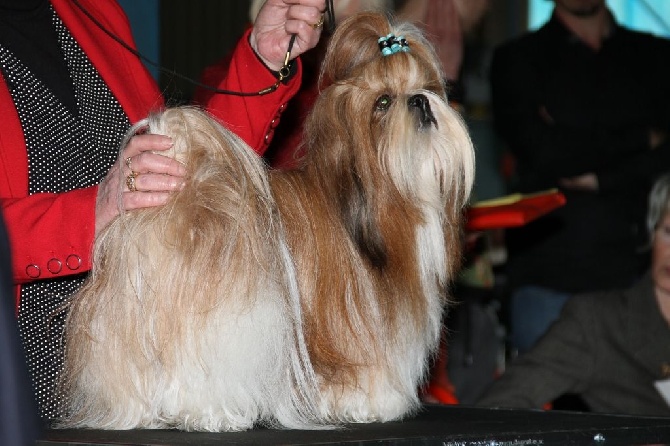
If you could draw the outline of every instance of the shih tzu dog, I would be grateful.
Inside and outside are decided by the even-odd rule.
[[[192,108],[168,109],[138,124],[131,132],[146,126],[149,132],[173,137],[173,155],[188,167],[188,184],[164,207],[122,213],[95,241],[93,270],[88,281],[70,303],[66,337],[66,368],[62,385],[68,395],[67,417],[61,426],[112,429],[159,428],[212,431],[244,430],[259,424],[287,428],[317,428],[339,424],[396,420],[419,409],[418,389],[426,378],[429,359],[437,346],[448,284],[459,265],[462,211],[473,183],[473,148],[461,118],[448,105],[438,58],[420,32],[410,24],[392,25],[386,16],[368,13],[345,20],[332,37],[321,72],[322,91],[307,122],[304,139],[308,151],[301,170],[273,171],[243,142],[204,113]]]

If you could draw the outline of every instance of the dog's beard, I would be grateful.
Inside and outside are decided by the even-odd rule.
[[[460,219],[461,207],[467,197],[472,186],[474,170],[469,138],[460,116],[437,94],[425,90],[406,93],[406,104],[399,101],[398,108],[387,116],[385,122],[380,123],[388,133],[388,139],[382,138],[383,143],[380,151],[387,174],[393,181],[408,205],[412,203],[420,209],[422,221],[417,232],[416,249],[421,271],[435,271],[436,277],[426,274],[422,279],[424,288],[440,293],[459,264],[459,259],[454,257],[455,247],[459,245],[460,230],[453,231]],[[417,96],[430,105],[430,117],[426,116],[425,111],[412,104]],[[434,240],[446,240],[448,245],[447,250]],[[450,228],[443,232],[438,231],[446,226]],[[438,287],[433,283],[437,279]]]

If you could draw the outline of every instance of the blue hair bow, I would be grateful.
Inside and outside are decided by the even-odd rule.
[[[378,39],[378,44],[383,56],[388,56],[400,52],[409,52],[410,50],[409,46],[404,36],[395,36],[392,32],[386,36],[383,36]]]

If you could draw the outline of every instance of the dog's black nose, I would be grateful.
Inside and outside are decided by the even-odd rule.
[[[432,112],[429,100],[424,94],[417,94],[412,96],[408,100],[408,105],[410,108],[410,110],[414,109],[418,111],[419,115],[419,120],[421,127],[430,125],[432,122],[437,128],[437,122]]]

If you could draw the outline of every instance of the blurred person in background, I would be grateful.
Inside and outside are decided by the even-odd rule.
[[[509,257],[506,271],[511,292],[510,309],[511,346],[520,352],[529,350],[558,315],[564,303],[575,293],[628,287],[639,278],[649,261],[639,248],[644,244],[644,204],[652,179],[670,167],[670,149],[666,136],[670,130],[670,41],[630,30],[618,24],[603,0],[554,0],[553,14],[545,25],[497,48],[494,53],[491,70],[492,101],[495,125],[516,163],[514,192],[531,193],[559,187],[568,199],[565,206],[521,228],[508,230],[506,236]]]
[[[515,359],[504,373],[488,390],[477,404],[492,407],[541,408],[565,393],[578,394],[592,412],[652,416],[670,416],[670,174],[665,174],[658,179],[648,197],[647,232],[651,246],[651,267],[635,284],[628,288],[601,291],[574,296],[566,303],[560,316],[531,350]]]

